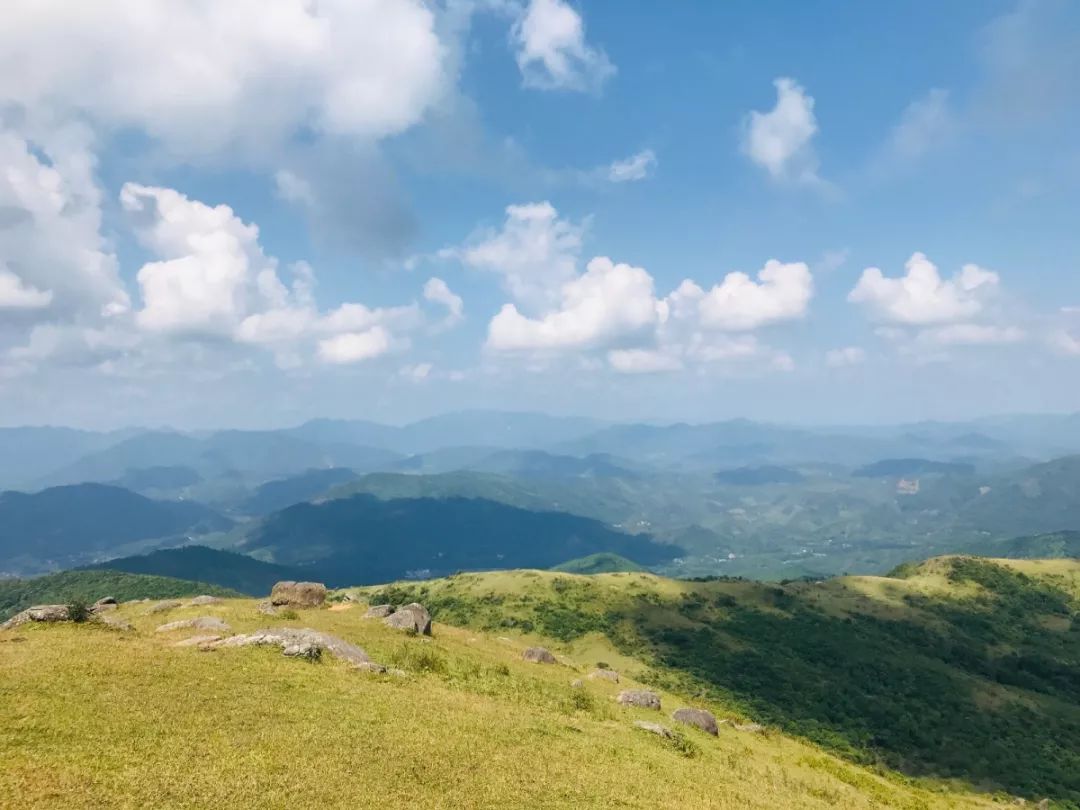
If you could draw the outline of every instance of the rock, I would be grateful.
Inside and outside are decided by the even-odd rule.
[[[573,688],[583,688],[585,684],[583,680],[579,678],[580,679],[575,679],[571,681],[570,686]]]
[[[391,614],[382,620],[389,626],[408,631],[413,631],[418,634],[431,635],[431,618],[429,612],[421,605],[417,603],[411,603],[398,608]]]
[[[96,603],[92,606],[89,609],[92,614],[98,614],[116,610],[118,609],[118,605],[114,602],[108,602],[100,604]]]
[[[386,604],[370,606],[364,614],[364,618],[386,618],[395,612],[395,609],[392,605]]]
[[[310,661],[317,661],[321,658],[322,648],[318,643],[312,640],[304,639],[283,646],[283,655],[290,657],[297,657],[306,659]]]
[[[756,723],[747,723],[745,724],[734,724],[733,728],[738,731],[750,733],[764,733],[766,729],[766,726]]]
[[[718,735],[718,725],[715,716],[706,710],[686,707],[677,710],[671,715],[672,719],[677,722],[696,727],[705,732],[714,736]]]
[[[200,646],[206,644],[210,644],[221,640],[222,636],[218,635],[198,635],[173,643],[173,647],[185,647]]]
[[[69,609],[67,605],[40,605],[30,607],[12,617],[1,625],[0,629],[10,629],[29,622],[60,622],[69,620]]]
[[[214,630],[227,631],[231,629],[229,625],[218,617],[199,617],[196,618],[180,620],[172,622],[160,626],[154,631],[158,633],[169,632],[184,629]]]
[[[92,605],[92,610],[97,610],[109,606],[116,607],[118,603],[115,597],[107,596],[99,599]]]
[[[111,629],[121,631],[129,631],[133,630],[133,626],[125,619],[105,613],[94,613],[93,620],[106,626]]]
[[[312,607],[319,607],[326,601],[327,589],[323,583],[306,582],[282,581],[274,584],[270,598],[271,604],[275,606]]]
[[[615,670],[607,669],[598,669],[591,672],[587,677],[592,680],[605,680],[614,683],[619,683],[619,675]]]
[[[557,664],[557,659],[548,649],[541,647],[529,647],[521,654],[524,661],[541,664]]]
[[[619,704],[655,710],[660,710],[661,706],[661,702],[660,698],[656,693],[646,690],[624,690],[619,693],[616,700]]]
[[[210,595],[200,595],[191,599],[188,604],[190,606],[203,606],[220,603],[223,601],[221,598]]]
[[[178,600],[163,600],[155,603],[148,609],[147,613],[152,614],[164,612],[180,607],[183,604]]]
[[[634,722],[634,726],[639,729],[652,733],[667,739],[673,739],[674,735],[672,731],[666,727],[658,723],[639,720]]]
[[[258,612],[264,615],[277,615],[278,611],[270,602],[268,599],[259,603],[258,608]]]
[[[213,643],[207,646],[214,648],[251,646],[265,645],[278,646],[284,649],[304,644],[314,645],[335,657],[355,665],[371,663],[371,659],[363,649],[332,635],[311,629],[273,628],[260,630],[250,634],[232,636]]]

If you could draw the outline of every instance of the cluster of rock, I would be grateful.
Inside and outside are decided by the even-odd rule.
[[[541,664],[556,664],[558,659],[549,651],[542,647],[530,647],[523,652],[522,657],[524,661]]]
[[[217,637],[201,638],[196,642],[191,639],[185,640],[185,646],[198,646],[204,649],[213,649],[252,646],[279,646],[284,656],[318,660],[325,653],[342,660],[360,670],[379,673],[404,674],[399,670],[390,670],[386,667],[373,661],[363,649],[336,636],[309,628],[300,629],[290,628],[267,628],[247,634],[236,635],[224,638]]]
[[[53,604],[32,606],[18,613],[0,625],[0,630],[11,629],[30,622],[50,623],[71,621],[75,618],[72,614],[72,606],[67,604]],[[87,609],[87,618],[122,629],[130,629],[130,625],[126,622],[105,615],[108,611],[117,609],[117,600],[112,597],[103,597]]]
[[[389,604],[374,605],[369,607],[363,617],[368,618],[375,618],[382,619],[385,625],[420,635],[431,635],[431,616],[427,609],[419,603],[410,603],[405,605],[395,607]]]

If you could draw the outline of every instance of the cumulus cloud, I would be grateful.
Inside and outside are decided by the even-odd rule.
[[[548,203],[510,207],[507,228],[483,242],[483,255],[500,257],[492,266],[502,267],[506,257],[527,258],[529,286],[514,283],[508,286],[533,307],[534,312],[522,311],[517,302],[506,303],[489,323],[486,347],[489,351],[550,355],[571,354],[595,363],[599,355],[616,371],[631,373],[668,371],[695,364],[754,359],[773,369],[788,369],[794,364],[789,356],[760,344],[750,331],[803,316],[813,293],[812,275],[805,264],[769,260],[754,280],[744,273],[731,273],[707,291],[688,278],[666,297],[657,294],[653,277],[643,268],[599,256],[589,261],[583,273],[576,272],[581,245],[580,232],[564,221]],[[520,223],[527,223],[528,238],[505,239],[508,232],[515,234]],[[449,253],[469,264],[470,250],[450,249]],[[574,234],[555,249],[556,235]]]
[[[773,179],[801,182],[817,182],[817,158],[811,146],[811,140],[818,130],[814,109],[814,101],[796,81],[790,78],[778,78],[774,82],[777,92],[777,101],[774,108],[767,112],[752,111],[745,120],[742,148],[751,161],[766,170]]]
[[[526,87],[550,90],[554,89],[597,92],[617,71],[604,52],[587,44],[583,20],[580,15],[563,0],[529,0],[527,7],[514,25],[511,34],[516,51],[516,59]]]
[[[952,323],[969,319],[983,311],[987,297],[995,291],[1000,281],[997,274],[973,264],[967,264],[951,279],[942,279],[937,268],[923,253],[915,252],[905,264],[905,274],[898,278],[886,277],[878,267],[865,268],[855,287],[848,295],[848,301],[863,306],[878,320],[889,323],[912,325],[926,325]]]
[[[843,367],[859,365],[865,361],[866,353],[862,348],[854,346],[849,346],[831,350],[826,353],[826,364],[830,367]]]
[[[498,274],[507,292],[518,302],[530,306],[541,307],[556,302],[562,284],[575,277],[577,257],[582,245],[584,226],[559,218],[555,207],[546,202],[507,206],[505,223],[500,230],[486,232],[464,248],[444,251],[445,255],[458,256],[466,266]]]
[[[651,175],[657,164],[656,154],[650,149],[646,149],[622,161],[615,161],[608,167],[607,178],[610,182],[617,183],[636,181],[645,179]]]
[[[443,280],[437,277],[432,277],[425,284],[423,290],[425,300],[443,306],[446,311],[446,316],[442,323],[440,328],[448,328],[457,324],[464,318],[464,303],[462,298],[453,292]]]
[[[29,309],[38,309],[46,307],[51,303],[54,294],[49,290],[40,290],[28,284],[0,264],[0,310]]]
[[[666,307],[655,298],[652,278],[644,269],[624,264],[617,264],[607,257],[597,257],[590,261],[585,273],[561,286],[561,306],[537,319],[529,318],[521,314],[514,304],[506,304],[490,322],[487,343],[490,348],[498,350],[533,350],[595,347],[656,326],[666,315]]]
[[[799,318],[805,314],[813,294],[813,279],[806,263],[783,263],[771,259],[757,275],[757,283],[743,272],[730,272],[721,283],[706,291],[690,281],[684,281],[674,294],[679,308],[696,307],[703,327],[728,331],[744,331],[756,329],[771,323]]]
[[[55,118],[85,117],[109,128],[137,128],[183,154],[207,153],[233,144],[255,147],[286,139],[302,129],[376,139],[415,125],[443,91],[445,48],[436,34],[434,13],[421,0],[300,0],[175,3],[168,0],[112,0],[75,7],[62,0],[12,0],[4,7],[5,23],[0,30],[0,101]]]
[[[391,336],[385,328],[378,325],[361,332],[348,332],[320,340],[318,344],[318,355],[324,362],[334,364],[350,364],[374,358],[386,353],[391,347]]]
[[[0,130],[0,308],[19,308],[28,314],[91,320],[128,311],[130,301],[118,274],[117,262],[101,235],[101,195],[93,176],[96,162],[88,147],[89,135],[79,127],[61,127],[40,140],[31,141],[11,131]]]

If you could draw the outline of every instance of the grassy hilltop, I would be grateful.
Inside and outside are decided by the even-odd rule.
[[[586,576],[538,571],[501,572],[353,590],[374,601],[419,598],[435,613],[434,638],[412,637],[364,616],[364,605],[345,602],[266,617],[249,598],[149,615],[147,603],[128,603],[112,614],[135,625],[126,633],[93,624],[23,625],[0,635],[0,796],[17,797],[19,807],[385,807],[900,808],[976,807],[1012,803],[1008,793],[1075,807],[1071,752],[1077,752],[1072,617],[1080,580],[1080,563],[1001,562],[955,559],[930,561],[898,578],[857,578],[777,587],[738,581],[680,582],[635,572]],[[218,616],[238,634],[269,626],[310,627],[342,637],[403,674],[361,673],[330,657],[313,665],[265,647],[204,650],[174,644],[201,631],[154,632],[161,623],[200,616]],[[767,724],[765,734],[722,725],[717,738],[671,721],[670,712],[682,706],[706,707],[720,718]],[[663,712],[622,707],[613,700],[620,689],[644,687],[662,694]],[[1014,622],[978,663],[967,646],[1007,614]],[[522,649],[538,642],[559,655],[559,665],[522,662]],[[633,720],[657,720],[676,731],[672,740],[634,728]],[[621,684],[585,678],[600,663],[620,671]],[[1018,763],[1010,771],[994,751],[1009,749]],[[927,747],[921,754],[907,745],[921,729]],[[1012,654],[1026,662],[1009,670],[1002,662]],[[1025,745],[1038,753],[1042,765],[1025,756]],[[956,715],[940,714],[959,699]]]

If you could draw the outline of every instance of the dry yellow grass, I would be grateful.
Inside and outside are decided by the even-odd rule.
[[[422,808],[675,808],[886,807],[919,808],[989,806],[990,800],[970,794],[932,791],[879,776],[776,733],[757,735],[722,729],[718,739],[687,728],[682,748],[632,727],[634,718],[661,720],[686,701],[665,693],[663,716],[615,705],[616,685],[588,680],[583,690],[569,686],[600,655],[631,670],[636,662],[618,656],[597,636],[570,647],[550,646],[571,665],[539,666],[520,661],[522,642],[436,624],[434,639],[410,638],[362,616],[363,610],[304,610],[297,620],[284,622],[258,615],[253,601],[240,600],[146,617],[144,604],[125,605],[118,613],[136,624],[135,632],[123,633],[92,625],[26,626],[0,636],[0,806],[14,808],[399,807]],[[154,627],[166,621],[202,615],[218,615],[240,632],[268,625],[310,626],[362,644],[375,659],[403,667],[406,677],[360,673],[332,660],[312,664],[282,657],[277,650],[248,648],[207,651],[172,646],[193,631],[155,635]]]

